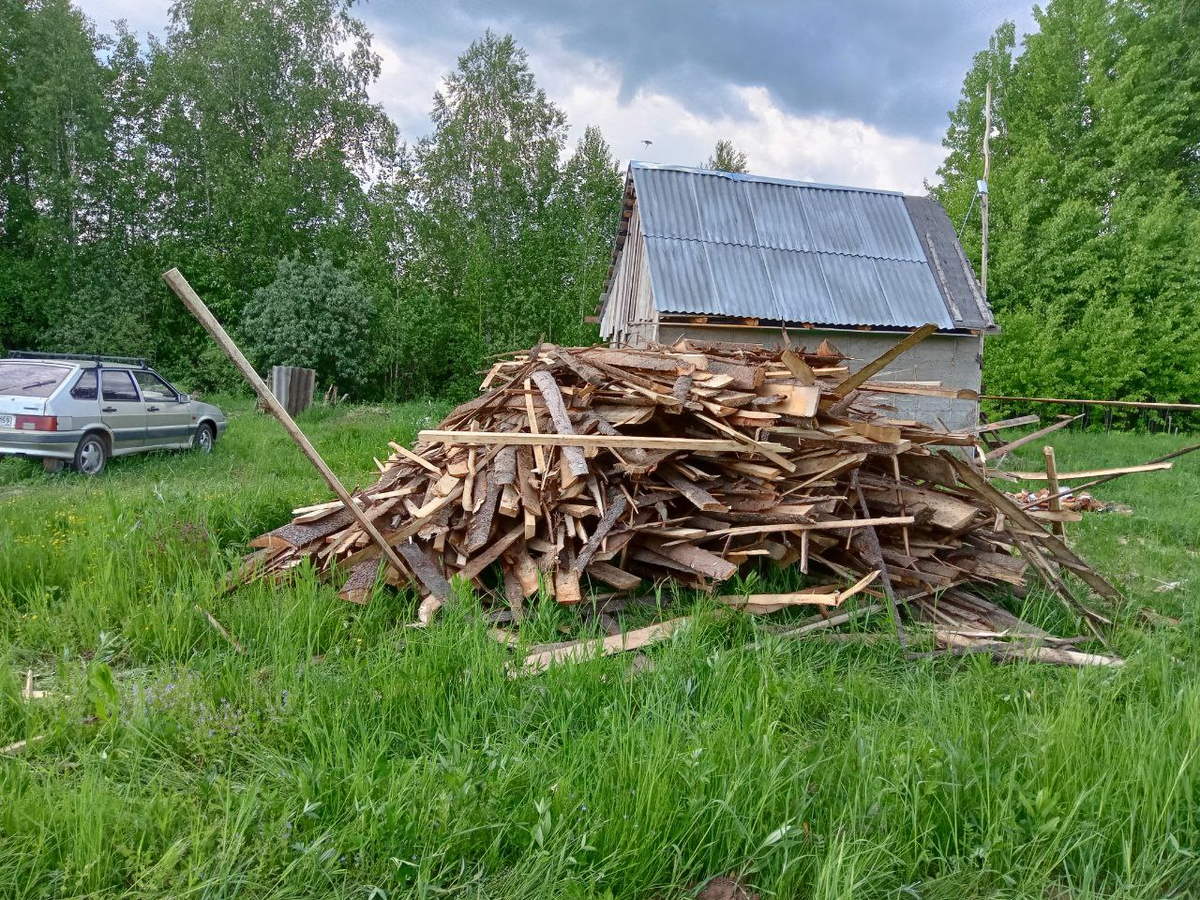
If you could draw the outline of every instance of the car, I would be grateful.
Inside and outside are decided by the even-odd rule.
[[[220,409],[181,393],[140,358],[17,352],[0,361],[0,455],[41,459],[47,471],[56,471],[67,465],[86,475],[100,475],[111,457],[162,449],[196,449],[207,454],[226,430],[227,420]]]

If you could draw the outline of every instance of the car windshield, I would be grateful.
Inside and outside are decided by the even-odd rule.
[[[71,367],[39,363],[0,361],[0,395],[40,398],[49,397],[71,371]]]

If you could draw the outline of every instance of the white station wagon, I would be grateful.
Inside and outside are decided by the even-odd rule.
[[[139,358],[15,352],[0,361],[0,457],[16,456],[42,459],[47,471],[55,471],[69,464],[86,475],[99,475],[110,457],[153,450],[195,448],[208,453],[226,428],[226,418],[219,408],[195,400],[177,390]]]

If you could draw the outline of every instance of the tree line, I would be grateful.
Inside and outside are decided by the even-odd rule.
[[[0,342],[6,347],[144,355],[192,388],[232,388],[236,377],[158,277],[177,265],[259,364],[308,364],[357,398],[470,395],[490,355],[538,340],[581,344],[598,336],[585,319],[600,297],[621,202],[621,174],[601,132],[591,127],[569,148],[566,116],[544,95],[513,38],[488,32],[467,48],[433,100],[429,136],[408,144],[368,91],[381,72],[370,34],[347,0],[175,0],[164,36],[140,38],[121,24],[105,35],[67,0],[0,0]],[[985,349],[985,384],[991,392],[1170,401],[1200,397],[1200,57],[1200,5],[1191,0],[1052,0],[1036,12],[1037,32],[1020,39],[1006,22],[973,61],[943,141],[947,155],[930,190],[944,203],[974,261],[980,258],[976,181],[981,174],[984,85],[994,86],[989,297],[1003,330]],[[746,156],[721,140],[703,166],[744,172]]]
[[[980,259],[978,205],[966,219],[983,167],[984,96],[988,80],[992,82],[994,127],[991,141],[989,295],[1003,333],[987,342],[984,359],[985,384],[991,393],[1173,401],[1200,399],[1200,114],[1200,5],[1190,0],[1052,0],[1034,13],[1038,29],[1018,43],[1013,23],[1003,24],[973,61],[943,143],[947,152],[934,192],[942,200],[975,260]]]
[[[368,91],[381,69],[368,31],[345,0],[176,0],[163,38],[140,39],[121,23],[107,36],[67,0],[0,0],[0,339],[6,347],[142,355],[195,388],[234,387],[234,374],[160,280],[161,271],[177,265],[259,364],[308,364],[358,397],[469,394],[488,355],[538,340],[584,343],[598,336],[585,321],[600,295],[620,206],[621,175],[601,132],[590,127],[570,152],[565,116],[537,86],[524,53],[509,36],[487,33],[467,49],[433,101],[431,134],[409,146]]]

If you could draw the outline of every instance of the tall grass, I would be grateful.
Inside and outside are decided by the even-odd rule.
[[[1168,472],[1116,481],[1101,496],[1133,505],[1133,514],[1096,514],[1071,529],[1076,544],[1131,595],[1113,643],[1130,661],[1120,670],[1070,671],[972,658],[905,662],[894,645],[777,640],[748,619],[718,619],[694,598],[677,599],[670,614],[696,610],[696,622],[650,653],[655,667],[638,673],[620,656],[517,680],[504,676],[505,650],[488,637],[473,600],[455,605],[429,630],[406,629],[416,599],[381,590],[367,607],[347,606],[305,570],[291,583],[222,593],[222,579],[252,536],[287,520],[289,510],[326,493],[274,423],[235,403],[231,429],[212,457],[166,454],[117,460],[100,479],[45,476],[29,462],[0,462],[0,745],[37,737],[24,753],[0,759],[0,897],[339,897],[668,898],[713,875],[734,872],[768,896],[828,898],[1159,898],[1200,892],[1200,633],[1197,626],[1200,466],[1190,458]],[[387,439],[409,440],[443,409],[408,406],[313,411],[302,424],[347,482],[365,484]],[[1055,442],[1061,469],[1141,461],[1184,443],[1169,437],[1062,435]],[[581,633],[573,613],[546,607],[528,623],[528,643]],[[1011,607],[1057,629],[1070,628],[1053,602],[1038,592]],[[1182,618],[1179,626],[1152,632],[1134,622],[1139,605]],[[242,657],[193,610],[196,603],[215,614],[249,650]],[[29,667],[50,696],[27,704],[20,696]]]

